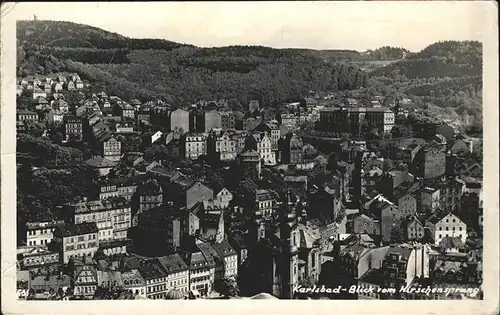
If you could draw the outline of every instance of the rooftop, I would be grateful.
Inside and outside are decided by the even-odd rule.
[[[157,257],[157,259],[160,264],[167,273],[167,274],[174,273],[182,271],[187,270],[189,269],[188,265],[187,265],[178,253],[166,256]]]
[[[114,161],[109,160],[98,156],[85,161],[85,164],[90,167],[99,168],[110,168],[115,167],[118,163]]]
[[[64,237],[68,237],[72,236],[89,234],[94,233],[98,233],[98,229],[96,223],[94,222],[86,222],[88,223],[72,224],[68,224],[63,228],[61,236]]]

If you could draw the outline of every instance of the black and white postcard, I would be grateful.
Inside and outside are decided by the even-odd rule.
[[[195,313],[379,313],[493,314],[498,312],[498,35],[496,4],[484,1],[399,1],[383,2],[302,1],[296,2],[60,2],[4,3],[1,7],[1,138],[2,312],[6,314]],[[258,303],[249,300],[275,300]]]

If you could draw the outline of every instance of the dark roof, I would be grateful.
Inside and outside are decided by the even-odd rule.
[[[229,243],[230,242],[225,241],[224,242],[215,244],[215,247],[221,255],[225,257],[233,255],[236,255],[236,252]]]
[[[95,233],[99,232],[97,226],[95,222],[85,222],[87,223],[73,224],[66,224],[61,233],[61,236],[65,237]]]
[[[167,274],[174,273],[190,269],[178,253],[175,254],[169,255],[167,256],[157,257],[157,259],[159,263],[163,268]]]
[[[140,183],[137,188],[136,192],[141,195],[157,195],[161,193],[162,189],[159,183],[154,179],[149,179],[144,182]]]
[[[372,284],[380,286],[384,283],[385,278],[384,274],[381,269],[370,269],[361,277],[359,281],[365,283]]]
[[[113,161],[100,157],[95,157],[85,161],[86,166],[97,168],[102,168],[115,167],[117,164],[117,162]]]
[[[199,250],[199,251],[191,253],[190,252],[187,258],[187,261],[189,265],[190,270],[193,270],[203,268],[207,268],[210,266],[207,260],[201,250]]]
[[[230,238],[230,242],[234,245],[240,249],[247,249],[248,247],[248,242],[243,234],[239,233],[234,233]]]
[[[396,254],[401,255],[401,259],[405,260],[409,260],[408,259],[412,251],[412,248],[410,247],[406,247],[399,245],[395,246],[393,246],[389,247],[389,249],[387,253],[387,255]]]
[[[159,278],[166,277],[167,275],[163,270],[163,269],[160,265],[160,263],[156,260],[148,260],[141,266],[138,269],[143,278],[146,280],[154,279]]]

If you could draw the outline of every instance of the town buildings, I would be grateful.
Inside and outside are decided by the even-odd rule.
[[[88,223],[68,224],[58,230],[54,231],[54,248],[58,249],[60,254],[61,262],[67,264],[72,258],[93,257],[99,246],[99,240],[98,235],[99,231],[95,222],[86,222]]]
[[[347,133],[357,135],[365,131],[364,128],[373,128],[377,129],[381,132],[390,132],[395,122],[394,112],[388,109],[382,108],[372,108],[354,107],[346,108],[338,107],[336,108],[326,108],[321,111],[319,123],[323,130],[339,133]]]

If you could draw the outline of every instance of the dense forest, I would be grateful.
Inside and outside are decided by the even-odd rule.
[[[410,56],[411,52],[404,48],[396,47],[384,46],[377,49],[371,50],[367,50],[364,55],[366,57],[371,60],[391,60],[402,59]]]
[[[384,96],[387,101],[410,97],[417,106],[429,109],[445,109],[452,117],[466,112],[480,118],[482,101],[482,44],[474,41],[447,41],[431,44],[420,52],[410,53],[407,49],[386,46],[363,53],[351,50],[278,49],[259,46],[233,46],[213,48],[203,48],[157,39],[133,39],[93,27],[67,22],[43,21],[18,21],[18,76],[25,76],[37,73],[46,74],[64,71],[78,72],[84,79],[92,81],[92,88],[96,91],[104,90],[127,99],[136,98],[143,100],[158,98],[173,104],[185,104],[202,99],[236,99],[243,105],[250,99],[259,99],[264,106],[277,106],[285,101],[303,96],[310,91],[336,93],[340,96],[352,96],[367,100],[375,96]],[[368,73],[368,68],[377,68]]]
[[[388,75],[396,72],[409,78],[451,77],[472,76],[482,76],[482,46],[480,42],[474,41],[444,41],[436,43],[430,45],[421,51],[417,53],[409,55],[406,59],[393,63],[385,67],[376,70],[371,74],[379,76]]]
[[[337,51],[326,51],[313,54],[311,50],[289,49],[276,49],[258,46],[235,46],[216,48],[200,48],[159,40],[135,40],[91,27],[65,22],[37,21],[23,21],[18,24],[18,41],[22,47],[18,62],[19,75],[24,76],[36,73],[47,73],[63,71],[77,72],[85,79],[90,80],[96,89],[105,89],[110,93],[126,98],[137,98],[143,100],[157,97],[174,104],[186,104],[202,99],[234,98],[245,104],[249,99],[259,99],[264,106],[276,106],[286,100],[298,98],[311,90],[320,91],[334,91],[358,89],[365,86],[367,77],[365,72],[344,62],[348,55],[359,55],[359,53],[348,51],[339,51],[337,59],[333,57]],[[70,42],[65,39],[69,35],[75,35]]]

